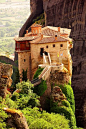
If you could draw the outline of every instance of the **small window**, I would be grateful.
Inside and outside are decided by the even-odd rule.
[[[60,44],[60,47],[63,47],[63,44]]]
[[[55,47],[55,44],[53,44],[53,47]]]
[[[48,48],[48,46],[45,47]]]
[[[26,60],[27,59],[24,59],[24,63]]]

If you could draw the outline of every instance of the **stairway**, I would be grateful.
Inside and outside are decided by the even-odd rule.
[[[48,55],[45,55],[45,53],[43,53],[43,64],[49,64],[49,59]]]
[[[42,77],[48,69],[47,65],[39,76],[39,79],[42,78]]]
[[[52,52],[51,54],[50,52],[51,62],[51,63],[55,63],[59,62],[59,58],[58,58],[56,53]]]
[[[31,82],[33,85],[34,83],[34,87],[35,86],[39,85],[42,81],[42,78],[38,79],[40,78],[35,78],[37,79],[33,79]]]

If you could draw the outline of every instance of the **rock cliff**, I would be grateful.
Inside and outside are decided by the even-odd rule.
[[[12,109],[8,108],[8,105],[6,105],[5,100],[7,94],[9,94],[11,97],[11,93],[9,92],[8,92],[7,88],[11,86],[12,82],[11,76],[13,72],[12,65],[8,64],[5,64],[0,62],[0,97],[4,98],[4,101],[2,102],[4,105],[4,102],[6,107],[3,108],[3,109],[6,113],[10,115],[10,117],[5,120],[7,126],[14,127],[16,129],[29,129],[28,124],[27,126],[27,122],[24,116],[21,111],[14,109]],[[1,105],[1,101],[0,103]]]
[[[72,82],[72,86],[74,90],[75,95],[76,107],[76,117],[78,126],[82,126],[84,125],[83,108],[84,102],[86,99],[85,93],[86,91],[86,78],[85,80],[86,72],[86,0],[35,0],[31,0],[31,12],[32,12],[30,16],[24,25],[21,29],[20,32],[20,36],[22,36],[25,32],[26,29],[32,24],[32,20],[44,10],[45,14],[45,24],[47,25],[54,26],[58,26],[67,28],[71,28],[71,33],[70,37],[73,38],[74,42],[74,46],[72,51],[71,52],[72,57],[73,61],[73,73]]]
[[[42,13],[43,13],[43,0],[30,0],[30,4],[31,14],[30,16],[22,27],[19,33],[20,38],[21,37],[25,34],[27,29],[32,25],[33,21],[33,19],[34,19]]]

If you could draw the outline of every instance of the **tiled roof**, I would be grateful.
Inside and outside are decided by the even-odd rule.
[[[29,41],[37,39],[39,36],[30,36],[28,37],[15,37],[14,40],[17,41],[24,41],[29,40]]]
[[[59,35],[60,33],[58,31],[51,29],[47,27],[43,28],[41,33],[44,35],[49,36]]]
[[[71,29],[64,28],[60,28],[60,32],[58,32],[58,27],[49,26],[45,26],[47,27],[42,28],[42,34],[45,35],[55,35],[57,32],[57,35],[65,33],[66,34],[70,35]]]
[[[48,36],[44,36],[42,40],[37,43],[48,43],[61,42],[67,41],[69,40],[58,36],[56,41],[55,38],[55,37]]]

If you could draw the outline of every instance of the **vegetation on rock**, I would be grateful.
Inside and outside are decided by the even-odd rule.
[[[43,12],[42,14],[35,19],[34,18],[33,23],[40,24],[43,26],[45,25],[45,16]]]
[[[37,78],[41,73],[42,72],[44,68],[39,67],[34,75],[33,79]]]
[[[59,87],[60,87],[62,91],[65,95],[67,98],[68,102],[69,102],[72,109],[75,114],[75,104],[74,97],[73,90],[70,84],[69,82],[69,84],[59,85]]]
[[[33,93],[32,86],[33,88],[33,84],[30,84],[32,83],[28,80],[27,82],[23,81],[22,82],[17,84],[16,87],[16,88],[20,90],[20,93],[15,93],[14,91],[14,94],[12,96],[12,100],[14,100],[17,104],[19,109],[22,109],[26,107],[30,107],[29,106],[33,108],[33,107],[41,105],[40,104],[38,99],[39,97],[37,94]]]
[[[26,118],[30,129],[42,129],[46,128],[47,129],[52,129],[50,128],[55,129],[59,129],[57,128],[62,129],[70,129],[68,123],[70,122],[66,119],[65,118],[65,117],[58,114],[50,113],[52,114],[50,114],[45,111],[44,111],[41,113],[37,107],[33,108],[33,109],[26,107],[28,108],[23,109],[22,111],[24,114]]]

